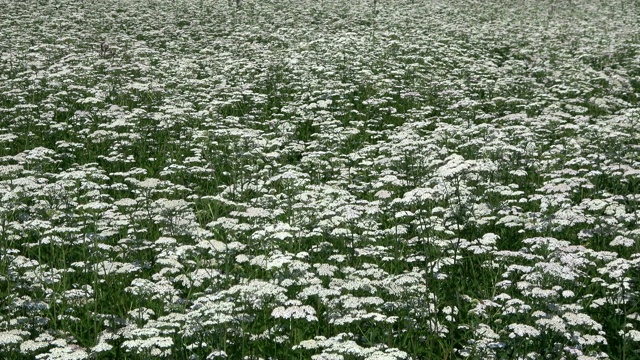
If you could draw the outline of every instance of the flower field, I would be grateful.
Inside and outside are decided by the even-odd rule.
[[[0,360],[156,359],[302,359],[325,360],[466,359],[543,360],[640,359],[640,3],[632,0],[374,0],[0,0]]]

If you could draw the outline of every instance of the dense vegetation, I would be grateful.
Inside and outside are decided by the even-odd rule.
[[[203,0],[0,0],[0,356],[4,359],[74,360],[89,359],[532,359],[640,359],[640,2],[630,0],[450,1],[420,0],[235,1]]]

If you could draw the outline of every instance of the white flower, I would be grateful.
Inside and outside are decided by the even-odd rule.
[[[621,330],[619,333],[622,336],[629,340],[636,342],[640,342],[640,331],[633,329],[626,332],[625,332]]]
[[[312,355],[311,359],[314,360],[344,360],[344,356],[339,354],[333,353],[324,353],[324,352],[316,355]]]
[[[37,360],[83,360],[88,359],[89,355],[85,350],[76,345],[70,345],[68,344],[64,346],[51,348],[47,353],[37,355],[35,358]]]
[[[26,340],[20,344],[20,352],[23,354],[29,354],[45,348],[49,346],[49,342],[42,341]]]
[[[329,264],[323,263],[319,264],[318,263],[314,264],[314,266],[317,270],[319,276],[326,276],[330,277],[334,275],[334,274],[338,269],[338,267]]]
[[[556,297],[558,293],[554,290],[550,289],[543,289],[538,287],[534,287],[534,288],[530,290],[525,292],[525,293],[534,298],[541,298],[543,299]]]
[[[536,320],[536,324],[543,328],[547,328],[558,333],[563,335],[568,336],[567,331],[564,320],[555,314],[552,318],[543,318]]]
[[[103,341],[99,341],[95,346],[91,348],[91,352],[92,354],[94,353],[107,352],[113,349],[113,346]]]
[[[567,324],[573,326],[584,326],[593,330],[599,331],[602,330],[602,325],[593,319],[588,315],[581,313],[568,312],[562,315],[562,316],[566,321]]]
[[[617,236],[608,244],[611,246],[615,246],[632,247],[635,245],[636,241],[632,239],[625,237],[621,236]]]
[[[508,338],[525,337],[536,337],[540,335],[540,331],[531,326],[524,324],[519,324],[511,324],[507,326],[507,329],[511,331]]]
[[[374,194],[375,197],[382,200],[390,198],[393,194],[389,191],[385,190],[380,190]]]
[[[303,349],[310,350],[318,348],[319,346],[318,342],[315,340],[311,339],[309,340],[304,340],[299,343],[300,344],[293,346],[293,350],[299,349]]]
[[[598,269],[598,272],[603,275],[606,274],[613,279],[618,279],[622,278],[633,265],[631,262],[623,258],[619,258],[612,261],[606,264],[604,268]]]
[[[23,336],[28,336],[30,333],[22,330],[9,330],[0,332],[0,346],[15,345],[20,344],[23,340]]]
[[[308,321],[317,321],[316,312],[314,308],[310,306],[306,305],[293,305],[295,306],[283,307],[277,307],[272,310],[271,316],[275,318],[290,319],[305,319]]]
[[[218,358],[227,358],[227,355],[225,351],[219,350],[217,350],[212,352],[207,356],[206,360],[212,360]]]
[[[519,299],[511,299],[506,301],[503,312],[502,313],[503,315],[512,314],[521,314],[526,313],[531,310],[531,306],[528,305],[521,300]]]
[[[240,264],[245,263],[250,261],[250,259],[247,255],[243,254],[239,254],[235,256],[235,261]]]
[[[129,352],[132,352],[142,354],[148,351],[153,355],[159,356],[168,355],[167,352],[173,345],[173,339],[169,337],[153,336],[148,338],[140,339],[127,340],[122,343],[122,348]]]
[[[457,154],[453,154],[446,159],[445,158],[446,164],[442,166],[438,169],[436,173],[440,176],[446,178],[454,178],[459,176],[467,171],[471,168],[471,161],[467,161],[461,156]]]
[[[144,307],[140,307],[142,308],[137,308],[132,310],[128,312],[128,315],[135,319],[140,320],[148,320],[155,316],[155,312],[151,309],[149,309]]]

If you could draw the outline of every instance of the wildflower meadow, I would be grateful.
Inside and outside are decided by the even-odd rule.
[[[378,360],[421,359],[640,360],[640,1],[627,0],[0,0],[0,360],[160,359],[177,360],[249,359]]]

